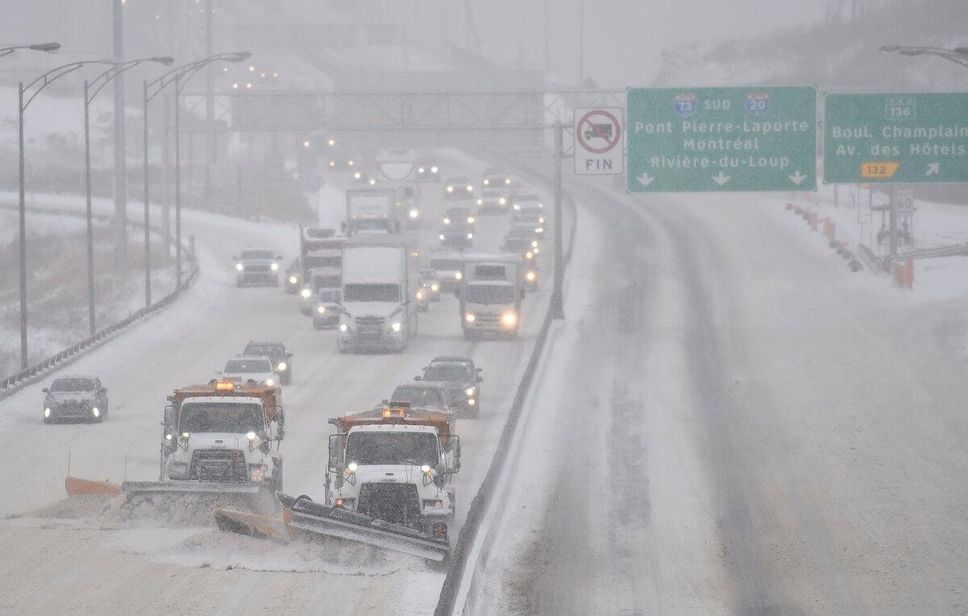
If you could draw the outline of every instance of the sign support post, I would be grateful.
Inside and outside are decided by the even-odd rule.
[[[554,244],[554,277],[550,308],[553,320],[563,320],[565,317],[563,309],[563,284],[564,268],[562,243],[563,239],[562,224],[562,175],[563,137],[564,123],[557,122],[554,126],[554,233],[555,240]]]

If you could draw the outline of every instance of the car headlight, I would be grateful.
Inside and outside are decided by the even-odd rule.
[[[447,186],[446,188],[446,192],[451,193],[453,192],[454,188],[453,186]]]
[[[274,386],[274,384],[275,384],[273,379],[270,378],[265,380],[265,385],[268,386]]]
[[[290,276],[288,280],[290,284],[297,284],[298,282],[298,277],[294,276]]]
[[[472,192],[473,190],[473,186],[471,185],[467,185],[466,188],[467,192]]]
[[[483,199],[477,199],[476,202],[478,206],[483,205]]]
[[[416,296],[417,299],[419,300],[423,299],[424,295],[423,291],[417,291]]]
[[[425,169],[424,167],[418,167],[418,173],[420,174],[424,174],[426,170]]]
[[[91,411],[92,415],[96,418],[100,416],[100,410],[96,407],[92,407]]]
[[[473,323],[476,319],[476,315],[472,313],[466,313],[465,316],[465,320],[469,323]]]
[[[501,322],[504,326],[509,328],[514,327],[517,323],[517,317],[516,313],[508,311],[502,314],[501,318]]]
[[[416,209],[411,209],[409,212],[409,217],[412,219],[417,219],[419,215],[419,211]]]
[[[391,330],[396,333],[397,333],[401,332],[402,328],[402,323],[400,322],[393,322],[391,325]]]
[[[525,258],[529,260],[530,260],[534,258],[534,254],[532,251],[528,251],[527,253],[526,251]]]
[[[241,263],[237,263],[235,266],[236,270],[241,272],[242,271],[244,270],[244,265]]]
[[[473,396],[475,393],[475,389],[474,387],[470,387],[465,390],[465,394],[469,397]]]
[[[317,310],[318,314],[325,314],[326,312],[326,307],[324,306],[317,306]]]
[[[505,184],[508,185],[512,184],[511,183],[511,179],[510,178],[506,178],[505,180]]]
[[[448,225],[450,224],[450,219],[447,217],[446,216],[443,220],[443,224]]]
[[[544,233],[544,231],[543,227],[539,227],[535,228],[535,233]]]
[[[519,211],[521,208],[520,204],[514,204],[513,207],[514,210]]]
[[[45,418],[49,418],[51,414],[51,409],[49,408],[45,408],[44,411],[44,416]]]
[[[532,240],[531,245],[533,248],[537,248],[538,247],[538,243],[537,240]]]
[[[355,161],[351,159],[347,161],[347,165],[350,166],[354,166],[355,162]]]
[[[463,276],[462,272],[459,272],[459,271],[455,273],[454,278],[459,281],[462,280]]]
[[[491,184],[490,183],[489,179],[484,179],[483,181],[483,185],[487,186],[487,185]]]
[[[475,222],[475,218],[472,216],[471,216],[467,218],[467,222],[468,224],[472,224]]]
[[[368,184],[372,186],[376,184],[376,182],[375,178],[369,178],[368,180]]]
[[[439,285],[435,283],[431,285],[431,290],[435,292],[438,291],[439,291]]]
[[[277,370],[281,372],[286,370],[288,366],[286,362],[282,361],[283,362],[279,362],[277,366]]]
[[[277,271],[279,267],[279,264],[277,263],[272,263],[270,266],[271,271]]]
[[[445,238],[444,234],[440,234],[439,237],[439,238],[441,241],[445,240]]]
[[[504,205],[506,205],[506,199],[503,197],[502,197],[498,199],[498,203],[503,206]]]
[[[263,464],[249,464],[250,473],[250,477],[251,481],[257,482],[261,482],[266,478],[267,470],[267,465]]]
[[[358,171],[355,171],[353,175],[354,179],[358,179],[357,180],[361,179],[362,175],[362,173]]]
[[[300,292],[300,296],[305,299],[309,299],[312,294],[311,290],[308,288],[303,288]]]
[[[358,465],[355,461],[351,461],[347,466],[347,470],[348,470],[352,473],[356,473],[358,469]]]
[[[467,401],[468,406],[475,406],[476,404],[476,400],[473,398],[469,398]]]
[[[538,220],[538,221],[540,224],[544,224],[545,222],[545,218],[542,216],[540,216]]]
[[[438,167],[436,166],[432,166],[431,168],[431,172],[435,174],[438,173]]]
[[[526,280],[530,282],[534,282],[536,279],[536,272],[532,271],[528,271],[526,274]]]
[[[336,161],[332,161],[332,159],[329,163],[330,168],[331,167],[335,167],[336,165]]]
[[[342,322],[339,326],[339,331],[343,333],[347,332],[349,328],[347,324]]]
[[[473,239],[473,233],[468,233],[466,238],[470,240]]]

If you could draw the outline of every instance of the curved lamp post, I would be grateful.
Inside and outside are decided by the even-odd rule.
[[[38,43],[37,44],[12,46],[4,48],[0,48],[0,58],[14,53],[19,50],[26,50],[41,51],[51,53],[57,51],[62,46],[56,42]]]
[[[897,53],[901,55],[909,56],[932,55],[941,57],[962,66],[968,67],[968,47],[960,47],[949,49],[934,47],[900,46],[894,45],[881,47],[880,51],[888,53]]]
[[[176,293],[182,282],[182,250],[180,217],[181,205],[180,180],[179,95],[185,83],[200,70],[211,63],[220,62],[243,62],[251,56],[250,52],[244,51],[217,54],[174,68],[153,81],[144,81],[143,92],[144,147],[143,156],[145,249],[146,277],[146,306],[151,304],[150,279],[150,238],[148,230],[149,218],[149,182],[148,137],[148,103],[170,84],[175,83],[174,105],[175,111],[174,123],[175,175],[176,277]]]
[[[111,67],[90,81],[84,81],[84,129],[85,151],[85,182],[87,233],[87,258],[89,325],[90,335],[94,335],[96,331],[93,244],[92,198],[91,189],[90,134],[89,109],[92,101],[103,88],[114,79],[125,72],[143,63],[152,62],[170,66],[175,60],[170,57],[146,57],[113,64]]]

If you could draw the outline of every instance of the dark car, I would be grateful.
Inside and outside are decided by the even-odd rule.
[[[264,356],[269,358],[272,363],[273,371],[279,375],[280,385],[286,385],[291,384],[292,380],[293,364],[293,354],[287,350],[284,344],[280,342],[254,342],[250,341],[246,346],[242,354],[245,356]]]
[[[417,163],[416,168],[416,178],[420,181],[440,181],[440,169],[438,163],[434,160],[426,159]]]
[[[108,409],[107,388],[103,387],[98,377],[78,375],[58,377],[47,387],[42,390],[46,395],[44,403],[43,419],[44,423],[51,423],[58,420],[77,420],[91,422],[101,422],[108,416]]]
[[[477,416],[480,408],[480,398],[479,385],[483,380],[473,362],[468,358],[456,357],[451,360],[444,358],[437,358],[423,368],[423,374],[414,378],[416,381],[438,383],[444,388],[448,395],[449,404],[455,411],[464,413],[471,416]]]
[[[470,180],[464,176],[453,176],[445,179],[444,190],[444,194],[445,198],[458,200],[465,199],[469,199],[473,198],[474,191],[474,187]]]
[[[439,239],[442,247],[455,247],[468,248],[473,246],[473,240],[474,236],[473,227],[465,223],[450,223],[452,224],[442,226],[439,233]]]
[[[458,206],[449,208],[445,212],[442,221],[443,225],[467,225],[473,233],[476,229],[476,219],[470,208]]]
[[[285,272],[285,291],[289,294],[296,294],[302,286],[303,272],[302,257],[298,256],[290,263]]]
[[[315,329],[334,328],[338,327],[341,313],[341,288],[322,287],[318,291],[316,297],[316,304],[313,313],[313,324]]]
[[[446,414],[453,414],[453,410],[450,406],[448,393],[440,383],[409,383],[397,386],[389,400],[393,402],[406,402],[410,404],[411,408],[422,411]]]
[[[436,271],[431,268],[422,268],[419,273],[419,284],[428,290],[428,300],[432,302],[436,302],[440,300],[441,290],[441,283]]]
[[[505,171],[497,169],[486,169],[482,179],[482,187],[496,189],[506,189],[512,185],[512,179],[510,174]]]

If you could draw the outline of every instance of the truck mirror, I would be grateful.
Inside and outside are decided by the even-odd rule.
[[[173,406],[169,404],[165,406],[164,411],[164,426],[167,433],[172,426],[173,420]]]
[[[329,435],[328,470],[332,472],[337,472],[341,470],[339,468],[341,456],[340,441],[341,434],[334,434]]]

